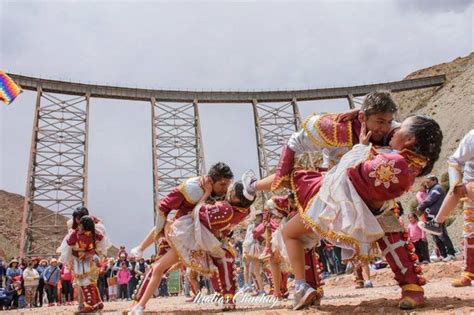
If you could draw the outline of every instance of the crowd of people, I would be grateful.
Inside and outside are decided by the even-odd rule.
[[[449,160],[449,190],[445,191],[431,171],[440,154],[443,134],[437,122],[425,115],[410,116],[400,123],[393,120],[398,108],[388,92],[375,92],[367,95],[360,109],[340,114],[313,114],[304,121],[301,129],[293,134],[284,147],[275,174],[259,180],[250,169],[236,182],[229,166],[221,162],[212,166],[207,175],[187,179],[160,200],[154,226],[139,244],[127,253],[122,247],[117,258],[103,258],[110,243],[103,222],[92,215],[83,207],[76,209],[67,234],[58,251],[61,268],[53,258],[41,273],[35,264],[20,272],[13,261],[7,275],[8,286],[20,289],[13,300],[19,307],[21,295],[29,305],[38,305],[39,287],[33,289],[36,279],[42,280],[48,294],[48,303],[60,303],[70,290],[60,284],[62,295],[58,297],[57,288],[66,267],[74,284],[80,313],[99,311],[104,307],[102,300],[133,300],[128,309],[129,314],[143,314],[148,301],[154,296],[167,296],[166,278],[178,270],[182,276],[178,280],[190,302],[206,287],[206,294],[213,292],[221,297],[224,311],[235,309],[237,292],[243,292],[259,296],[269,295],[279,300],[288,298],[292,290],[294,311],[320,304],[324,295],[322,280],[332,274],[355,273],[357,289],[373,287],[370,277],[370,269],[390,267],[401,289],[400,309],[412,309],[425,305],[424,279],[421,265],[440,260],[446,262],[456,259],[456,250],[446,230],[446,219],[461,199],[465,201],[463,241],[464,272],[451,284],[456,287],[471,285],[474,275],[474,193],[472,184],[474,177],[474,129],[467,134]],[[323,163],[306,170],[295,166],[296,156],[306,152],[322,152]],[[415,180],[422,183],[418,193],[416,210],[408,213],[397,199],[416,187]],[[262,205],[254,205],[258,191],[270,191],[273,196]],[[156,256],[146,262],[142,253],[153,244],[159,244]],[[436,254],[429,255],[427,233],[432,234]],[[246,222],[246,230],[238,230]]]

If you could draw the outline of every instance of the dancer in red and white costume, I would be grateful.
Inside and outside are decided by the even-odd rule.
[[[294,171],[289,178],[292,191],[295,195],[299,213],[283,229],[284,239],[296,281],[294,309],[299,309],[312,303],[317,297],[316,291],[305,282],[304,269],[304,248],[311,248],[322,238],[329,239],[334,245],[342,247],[342,259],[369,260],[374,246],[378,244],[385,255],[402,289],[402,298],[398,306],[404,309],[411,309],[424,303],[424,295],[421,286],[426,281],[418,275],[422,269],[414,263],[418,259],[412,251],[415,247],[409,242],[393,212],[394,200],[410,189],[416,177],[427,174],[432,168],[439,155],[442,139],[442,132],[435,121],[425,116],[416,116],[406,119],[390,141],[391,148],[375,150],[368,144],[370,135],[363,124],[360,135],[361,143],[344,155],[339,163],[325,175],[314,171]]]
[[[453,281],[452,286],[457,287],[470,286],[474,276],[474,129],[471,129],[463,138],[455,152],[448,160],[448,170],[450,186],[450,190],[445,198],[441,207],[436,217],[432,221],[425,223],[419,222],[420,227],[430,233],[441,236],[443,228],[443,224],[450,214],[456,207],[459,201],[464,197],[464,226],[463,230],[464,244],[464,269],[461,277]]]
[[[98,263],[99,263],[98,253],[104,253],[105,248],[100,248],[99,244],[104,238],[103,234],[96,229],[93,217],[87,216],[82,216],[77,227],[73,232],[69,234],[66,241],[72,250],[72,259],[75,282],[79,287],[79,293],[82,298],[82,302],[79,308],[79,313],[89,313],[101,310],[104,306],[97,286],[97,281],[99,273]]]
[[[102,309],[103,306],[101,298],[97,288],[97,283],[99,272],[98,264],[99,256],[105,256],[112,244],[107,234],[106,228],[101,220],[94,216],[89,216],[89,210],[85,207],[81,206],[74,210],[72,217],[67,223],[68,229],[68,233],[64,238],[60,246],[56,251],[59,255],[59,261],[64,264],[69,265],[73,271],[74,277],[74,283],[79,289],[78,300],[79,304],[78,308],[80,312],[87,313]],[[88,217],[87,222],[80,223],[83,217]],[[94,233],[96,237],[90,236]]]
[[[287,282],[288,278],[288,272],[291,268],[286,248],[282,234],[282,230],[289,220],[298,213],[293,193],[283,196],[273,196],[266,204],[271,214],[276,217],[281,217],[281,221],[273,220],[267,226],[267,231],[270,230],[271,234],[267,241],[269,249],[265,249],[262,259],[269,259],[269,263],[272,271],[272,276],[275,290],[273,294],[280,298],[288,296]],[[315,247],[311,248],[306,248],[304,252],[305,270],[305,278],[307,282],[317,293],[317,298],[314,302],[314,305],[318,305],[320,300],[324,294],[322,286],[323,284],[321,272],[322,272],[322,267]]]
[[[176,263],[181,262],[186,266],[205,275],[214,276],[216,284],[213,285],[222,296],[224,300],[224,308],[235,308],[233,299],[236,290],[235,267],[235,251],[225,239],[235,226],[247,217],[252,200],[247,200],[243,194],[243,185],[237,181],[229,190],[226,201],[219,201],[212,205],[203,203],[210,195],[212,188],[210,184],[204,185],[204,193],[192,212],[179,217],[175,216],[165,227],[165,236],[170,246],[170,250],[153,265],[152,275],[150,280],[140,288],[138,305],[137,303],[129,313],[134,314],[141,314],[157,286],[164,272]]]
[[[247,192],[253,194],[257,191],[274,191],[282,187],[288,187],[291,173],[294,168],[295,157],[306,152],[321,152],[323,157],[322,167],[329,169],[338,163],[339,159],[355,145],[360,142],[359,136],[362,124],[365,124],[371,144],[379,146],[387,146],[396,129],[401,125],[393,119],[398,107],[387,92],[375,92],[367,95],[364,100],[360,110],[356,110],[348,113],[338,114],[314,114],[305,119],[302,125],[302,129],[292,134],[287,143],[283,148],[275,174],[251,183],[249,181],[254,173],[245,173],[242,179]]]

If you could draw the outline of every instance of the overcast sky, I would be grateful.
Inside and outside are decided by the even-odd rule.
[[[112,85],[151,88],[234,90],[291,89],[343,86],[399,80],[416,70],[466,55],[473,50],[473,6],[471,1],[391,1],[233,2],[227,1],[213,2],[65,1],[0,1],[0,70],[40,77]],[[129,248],[138,243],[152,225],[153,219],[149,104],[144,102],[92,99],[90,113],[89,206],[93,213],[103,218],[115,245],[125,244]],[[200,105],[205,158],[207,166],[220,160],[229,164],[239,177],[246,168],[258,169],[252,112],[250,104]],[[24,195],[27,171],[35,94],[26,91],[10,107],[0,106],[0,189]],[[339,111],[348,108],[345,100],[299,103],[303,116],[315,111]]]

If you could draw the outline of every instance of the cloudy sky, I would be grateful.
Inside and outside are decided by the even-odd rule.
[[[473,50],[473,6],[471,1],[338,1],[277,2],[257,1],[238,2],[222,1],[217,2],[61,1],[0,1],[0,69],[20,74],[65,80],[134,87],[202,90],[241,90],[294,89],[343,86],[397,80],[416,70],[466,55]],[[149,103],[93,99],[90,112],[89,208],[103,218],[116,245],[124,244],[129,248],[138,243],[153,223]],[[252,112],[249,104],[214,104],[200,106],[205,158],[208,165],[220,160],[227,162],[238,176],[247,168],[258,168]],[[10,107],[0,106],[0,189],[25,194],[25,188],[35,95],[26,91]],[[345,100],[300,103],[300,110],[303,116],[315,111],[339,111],[348,108]]]

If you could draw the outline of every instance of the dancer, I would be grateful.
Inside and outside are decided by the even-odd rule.
[[[167,221],[172,222],[173,220],[190,213],[204,194],[204,188],[206,184],[212,186],[212,191],[206,198],[205,202],[211,204],[218,200],[224,199],[230,184],[233,178],[233,174],[229,166],[222,162],[219,162],[211,166],[207,176],[192,177],[186,180],[174,189],[160,201],[159,208],[156,216],[155,227],[153,227],[142,242],[131,250],[130,254],[138,258],[143,257],[143,253],[150,245],[159,240],[159,248],[158,257],[155,261],[164,256],[171,248],[168,241],[164,236],[164,227]],[[151,267],[141,278],[137,287],[134,291],[132,298],[135,304],[138,302],[146,287],[152,279],[153,271]],[[198,286],[196,286],[196,282],[191,280],[193,285],[193,289],[197,295]]]
[[[73,247],[68,244],[68,239],[75,233],[76,233],[81,221],[82,217],[88,216],[93,220],[95,229],[101,236],[101,238],[96,240],[97,244],[93,245],[97,248],[96,254],[106,255],[107,251],[112,245],[107,233],[105,226],[100,218],[89,215],[89,210],[83,206],[75,208],[71,219],[67,221],[68,233],[64,238],[60,246],[56,251],[59,255],[59,262],[70,266],[73,271],[74,277],[74,286],[81,287],[85,283],[91,282],[96,283],[98,275],[91,274],[91,279],[81,282],[80,279],[75,276],[76,269],[74,263],[75,260]],[[78,294],[79,310],[91,311],[83,304],[83,294]]]
[[[337,114],[314,114],[308,117],[302,124],[302,130],[294,133],[283,148],[277,168],[276,173],[258,181],[254,181],[254,172],[246,172],[242,178],[246,193],[252,195],[257,191],[274,191],[282,187],[288,187],[290,175],[293,169],[295,156],[307,152],[323,151],[323,167],[330,168],[336,164],[340,158],[356,144],[360,142],[359,136],[362,124],[365,124],[370,142],[375,145],[387,145],[394,132],[400,125],[392,119],[398,108],[388,92],[376,92],[366,95],[360,110],[354,112],[348,121],[339,121]]]
[[[246,257],[246,261],[248,262],[249,274],[247,281],[248,285],[244,291],[251,291],[252,278],[253,280],[257,291],[255,295],[265,295],[264,286],[264,281],[262,275],[264,267],[262,261],[259,259],[263,251],[264,238],[263,237],[263,227],[264,213],[260,209],[255,212],[255,219],[253,220],[253,224],[249,225],[247,231],[246,240],[244,243],[244,250]]]
[[[419,222],[419,226],[427,232],[436,235],[442,235],[445,221],[457,205],[460,199],[465,197],[464,206],[464,229],[463,233],[464,241],[464,270],[460,278],[453,281],[452,286],[457,287],[470,286],[473,279],[474,281],[474,129],[472,129],[464,136],[454,154],[448,159],[448,170],[450,186],[450,190],[445,198],[437,215],[432,221],[425,223]]]
[[[257,290],[257,295],[263,291],[263,280],[261,276],[261,271],[262,267],[259,258],[262,252],[262,246],[258,240],[254,238],[254,231],[256,227],[262,222],[263,218],[263,214],[262,210],[255,210],[253,213],[254,219],[249,221],[251,223],[247,226],[246,233],[243,243],[244,275],[244,286],[240,289],[244,292],[252,292],[252,279],[254,279]]]
[[[163,274],[169,268],[179,262],[205,275],[217,275],[218,292],[223,296],[225,309],[235,309],[233,298],[236,290],[235,268],[235,252],[226,240],[227,236],[237,224],[243,221],[249,213],[249,208],[254,200],[247,200],[243,194],[243,186],[241,182],[237,182],[230,188],[225,201],[219,201],[212,205],[204,203],[210,195],[212,190],[212,184],[208,181],[204,187],[204,193],[198,202],[192,213],[178,217],[176,216],[165,226],[165,235],[171,248],[163,257],[153,264],[151,276],[138,292],[139,302],[131,309],[130,314],[142,314],[146,304],[151,297]]]
[[[74,278],[79,287],[83,303],[79,308],[79,313],[88,313],[100,310],[104,307],[97,285],[97,281],[99,272],[97,265],[99,261],[98,254],[105,254],[107,249],[104,247],[99,247],[102,240],[103,236],[95,227],[94,219],[89,216],[83,216],[80,220],[77,228],[69,236],[66,243],[71,247],[72,251],[74,271]]]
[[[370,260],[372,249],[377,242],[385,255],[402,289],[402,296],[399,306],[403,309],[411,309],[424,304],[424,295],[421,286],[426,281],[417,275],[422,271],[420,267],[414,264],[417,258],[415,254],[410,253],[414,248],[393,212],[394,199],[400,196],[411,187],[416,177],[427,174],[432,168],[439,156],[442,139],[442,133],[438,124],[427,116],[413,116],[406,119],[390,141],[391,149],[373,149],[369,144],[370,132],[367,132],[365,124],[361,128],[360,139],[361,144],[355,146],[350,152],[343,156],[339,164],[325,175],[314,171],[294,171],[290,178],[292,192],[294,193],[299,212],[283,229],[284,239],[296,281],[294,309],[299,309],[312,303],[316,296],[316,291],[307,284],[304,276],[303,249],[313,247],[323,237],[342,248],[342,258],[366,261]]]
[[[206,202],[211,203],[223,199],[233,178],[233,174],[229,166],[222,162],[219,162],[211,166],[207,176],[193,177],[186,180],[174,189],[161,200],[156,214],[155,225],[142,242],[136,247],[131,250],[130,254],[138,258],[143,257],[143,252],[163,235],[163,231],[167,218],[172,216],[178,218],[191,212],[204,193],[204,185],[209,182],[212,187],[212,191]],[[162,242],[160,249],[165,253],[169,248],[167,242]]]

